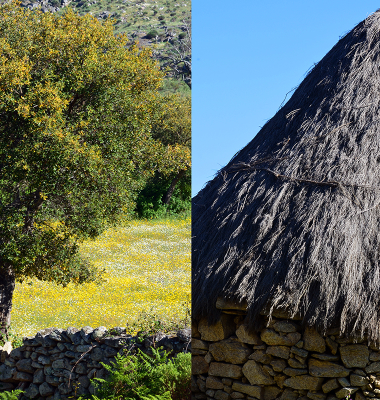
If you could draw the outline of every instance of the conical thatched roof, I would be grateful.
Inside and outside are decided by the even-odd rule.
[[[332,326],[339,326],[342,332],[349,335],[355,332],[367,333],[370,339],[379,339],[380,309],[380,11],[377,11],[357,26],[336,44],[307,76],[284,107],[266,124],[249,144],[241,150],[193,200],[193,315],[196,319],[207,316],[211,320],[216,318],[215,302],[218,296],[247,301],[249,321],[253,324],[264,307],[288,308],[292,314],[299,313],[304,317],[304,323],[315,326],[323,331]]]

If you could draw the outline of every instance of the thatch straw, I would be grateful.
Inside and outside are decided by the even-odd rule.
[[[196,319],[206,315],[211,321],[217,317],[215,303],[218,296],[248,301],[249,321],[253,325],[264,307],[288,308],[292,314],[301,313],[304,317],[304,323],[315,326],[322,331],[332,326],[339,326],[344,334],[367,333],[370,339],[379,339],[380,303],[380,11],[377,11],[341,39],[307,76],[289,100],[246,147],[241,150],[193,200],[193,315]]]

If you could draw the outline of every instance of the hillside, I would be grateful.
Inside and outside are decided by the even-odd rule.
[[[167,82],[165,86],[167,90],[186,92],[191,84],[191,4],[191,0],[106,0],[21,0],[21,5],[31,9],[41,8],[43,12],[55,12],[62,13],[66,7],[71,7],[81,15],[89,13],[100,20],[113,19],[116,34],[125,33],[132,43],[138,41],[139,45],[151,47],[154,51],[154,55],[159,61],[162,67],[172,67],[177,63],[177,73],[174,72],[167,74],[177,78],[177,82]],[[175,63],[168,59],[168,55],[176,57]],[[183,82],[179,84],[178,79],[187,81],[187,86]]]

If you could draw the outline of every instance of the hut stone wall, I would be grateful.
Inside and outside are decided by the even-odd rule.
[[[330,329],[325,336],[321,336],[314,328],[308,327],[303,329],[297,315],[292,319],[284,312],[275,311],[270,322],[266,317],[267,326],[259,332],[253,333],[248,331],[244,323],[245,305],[234,305],[218,300],[217,307],[223,309],[222,318],[214,325],[210,326],[205,319],[192,323],[192,388],[193,398],[197,400],[229,400],[233,399],[262,400],[294,400],[298,399],[309,400],[331,400],[349,398],[357,400],[372,399],[380,399],[380,346],[370,345],[364,340],[355,340],[339,336],[339,329]]]
[[[142,342],[135,336],[128,335],[125,328],[115,328],[109,332],[103,327],[95,329],[85,327],[81,329],[70,328],[66,330],[51,328],[45,329],[37,333],[35,337],[24,338],[23,346],[12,349],[9,342],[0,350],[0,391],[18,389],[25,390],[22,399],[34,399],[61,400],[94,394],[94,388],[89,379],[95,378],[106,378],[107,371],[102,364],[110,365],[118,353],[122,354],[126,351],[133,354],[139,347],[145,354],[152,354],[151,347],[162,347],[174,356],[180,352],[190,351],[190,329],[183,329],[172,335],[158,334],[146,337]]]

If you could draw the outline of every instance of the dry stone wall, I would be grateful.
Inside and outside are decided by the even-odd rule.
[[[71,327],[66,330],[50,328],[38,332],[36,336],[23,339],[23,346],[12,350],[9,342],[1,349],[0,358],[0,391],[11,390],[18,388],[24,390],[23,399],[65,400],[74,396],[94,394],[94,388],[90,380],[95,377],[104,379],[107,375],[107,371],[101,364],[110,365],[118,353],[122,354],[126,352],[135,353],[139,347],[144,353],[152,355],[152,347],[162,347],[174,356],[180,352],[190,351],[190,329],[179,330],[176,335],[167,335],[159,333],[155,335],[146,337],[142,341],[135,336],[128,335],[125,328],[113,328],[109,333],[105,327],[94,329],[90,327],[85,327],[80,330]]]
[[[253,333],[248,331],[244,322],[245,306],[235,306],[219,300],[219,306],[224,312],[219,322],[211,327],[206,320],[193,322],[192,331],[192,388],[193,398],[200,400],[212,399],[221,400],[241,399],[254,400],[297,400],[331,400],[349,398],[356,400],[380,399],[380,347],[359,341],[339,336],[339,329],[330,329],[325,336],[321,336],[314,328],[308,327],[302,329],[299,319],[291,320],[285,313],[275,312],[271,321],[266,320],[268,326],[259,332]]]

